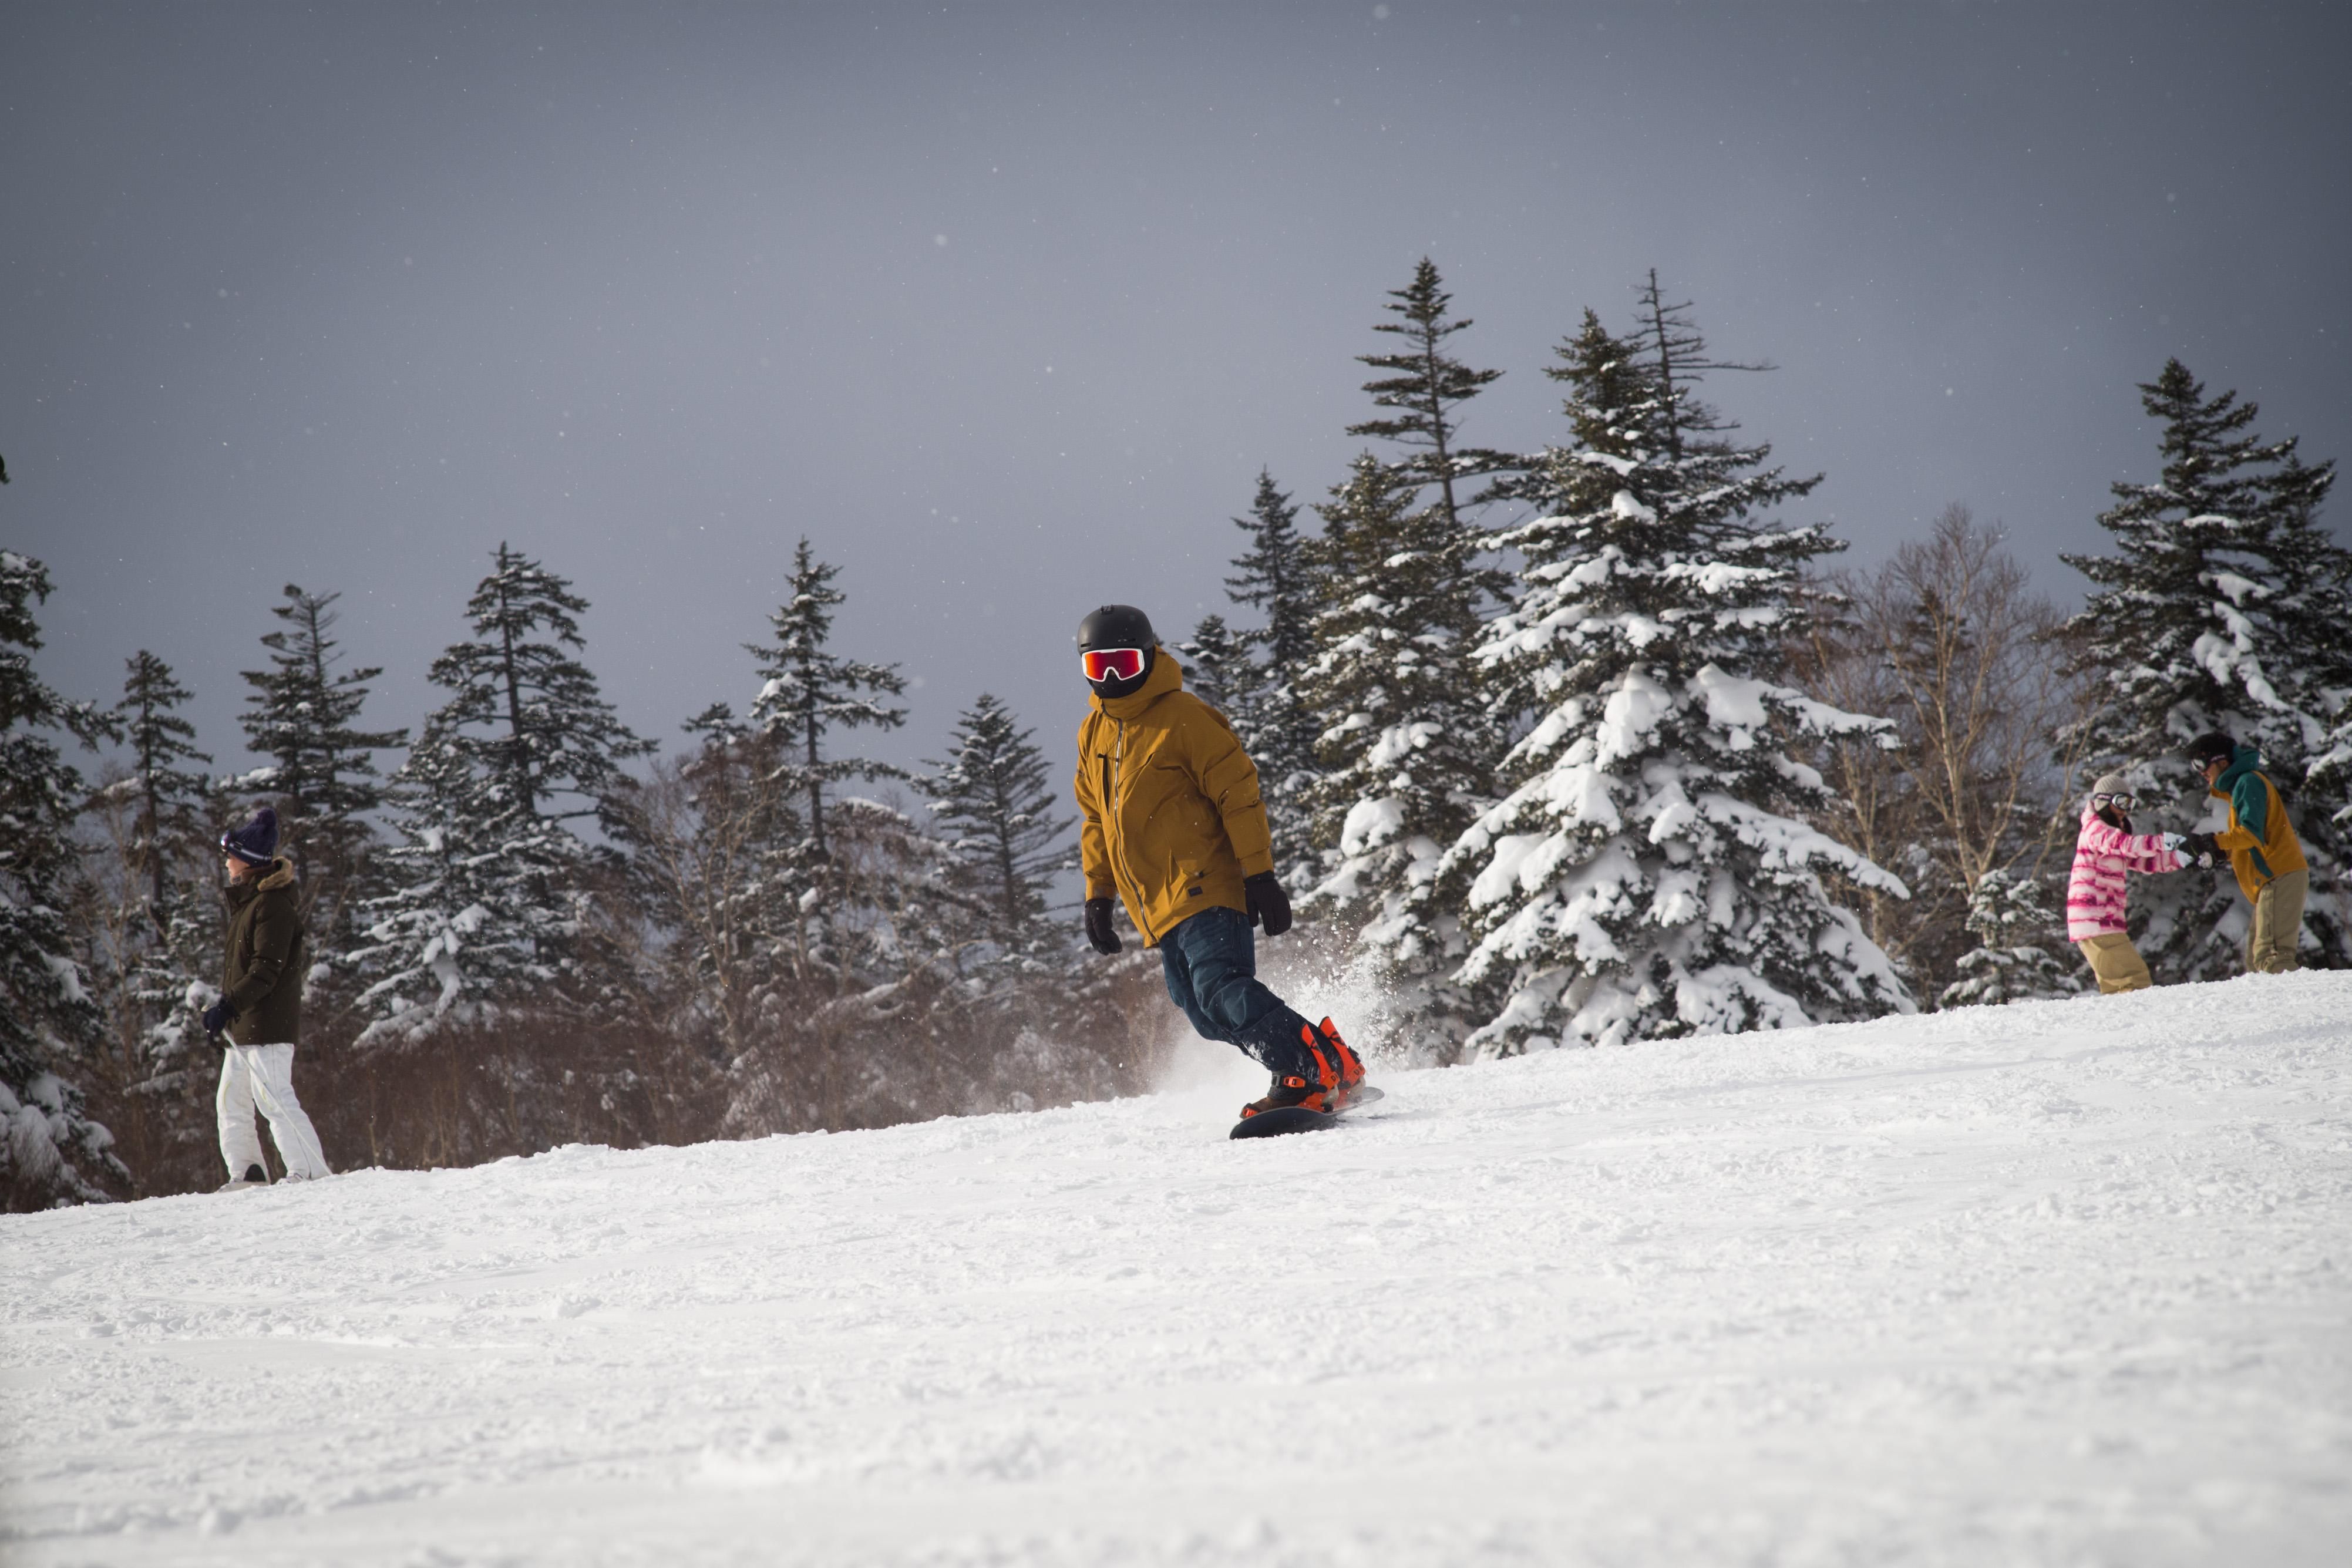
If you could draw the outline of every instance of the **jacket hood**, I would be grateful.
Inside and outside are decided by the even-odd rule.
[[[2248,773],[2259,770],[2262,760],[2259,750],[2252,746],[2240,746],[2236,751],[2231,763],[2216,776],[2211,789],[2214,794],[2227,794],[2231,786]]]
[[[273,857],[266,874],[231,885],[230,891],[242,896],[289,887],[296,881],[296,867],[289,858],[283,855]]]
[[[1157,645],[1153,668],[1140,688],[1126,696],[1106,700],[1097,693],[1090,692],[1089,701],[1094,710],[1120,721],[1138,717],[1159,700],[1182,688],[1182,668],[1164,644]]]

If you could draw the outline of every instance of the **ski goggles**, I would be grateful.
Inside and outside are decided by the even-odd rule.
[[[2127,793],[2118,794],[2095,793],[2090,797],[2093,809],[2104,809],[2110,806],[2127,813],[2136,810],[2140,803],[2137,796]]]
[[[1135,647],[1082,651],[1081,658],[1085,677],[1090,683],[1111,679],[1130,680],[1139,678],[1143,672],[1146,658],[1145,650]]]

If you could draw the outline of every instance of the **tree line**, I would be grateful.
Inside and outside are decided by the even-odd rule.
[[[886,1124],[954,1111],[1016,1109],[1136,1090],[1155,1067],[1135,962],[1077,973],[1054,882],[1071,858],[1061,775],[1003,701],[984,694],[959,718],[945,755],[917,773],[857,755],[848,736],[904,722],[897,669],[842,658],[833,642],[837,574],[803,540],[767,638],[749,646],[747,710],[718,703],[686,722],[687,744],[669,757],[620,721],[584,659],[587,604],[560,574],[502,542],[465,609],[468,634],[430,667],[444,699],[413,734],[364,722],[374,668],[352,664],[336,637],[335,595],[286,586],[240,719],[259,769],[216,775],[182,710],[192,695],[164,661],[142,649],[114,705],[65,702],[31,673],[47,570],[20,554],[0,556],[0,637],[6,638],[9,1016],[0,1039],[12,1205],[215,1185],[210,1088],[216,1059],[198,1020],[215,994],[224,931],[217,835],[260,803],[277,808],[305,911],[303,1095],[339,1164],[462,1164],[582,1139],[625,1144]],[[66,742],[121,749],[92,781],[68,762]]]
[[[1619,327],[1590,310],[1551,353],[1561,434],[1534,454],[1475,446],[1465,413],[1501,374],[1457,357],[1464,320],[1426,259],[1377,322],[1364,448],[1309,510],[1260,472],[1222,614],[1205,616],[1174,651],[1255,757],[1305,947],[1381,999],[1351,1029],[1399,1061],[1433,1062],[2067,994],[2077,983],[2056,914],[2082,778],[2122,769],[2147,800],[2142,829],[2191,826],[2205,812],[2179,746],[2217,726],[2263,748],[2314,864],[2305,961],[2352,963],[2340,868],[2352,809],[2352,560],[2318,521],[2334,468],[2252,433],[2255,409],[2170,363],[2139,393],[2163,430],[2158,479],[2116,484],[2106,554],[2067,557],[2095,590],[2071,616],[2037,594],[1999,536],[1956,505],[1874,572],[1833,571],[1842,541],[1783,514],[1813,489],[1698,395],[1709,376],[1769,368],[1720,360],[1652,273]],[[672,754],[620,722],[584,660],[586,603],[560,574],[501,542],[430,678],[445,697],[415,732],[366,726],[370,681],[337,642],[333,594],[286,587],[240,718],[257,771],[212,773],[171,667],[141,649],[113,704],[68,701],[32,673],[46,568],[0,553],[1,1092],[12,1206],[212,1185],[211,1052],[197,1024],[219,963],[218,832],[262,800],[278,807],[306,902],[304,1094],[339,1164],[458,1164],[581,1139],[627,1144],[860,1126],[1131,1092],[1150,1081],[1164,1036],[1150,955],[1081,963],[1055,890],[1072,856],[1062,765],[991,695],[961,715],[944,757],[908,771],[857,754],[855,733],[903,724],[903,679],[835,650],[836,574],[803,538],[766,637],[748,646],[752,701],[695,714]],[[2227,973],[2240,913],[2225,887],[2184,876],[2150,885],[2139,945],[2162,980]],[[93,780],[68,762],[71,746],[117,748]]]

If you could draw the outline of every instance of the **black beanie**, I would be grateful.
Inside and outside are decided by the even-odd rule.
[[[278,837],[278,817],[273,808],[266,805],[257,807],[247,823],[224,833],[220,844],[225,852],[249,865],[261,866],[269,864],[276,852]]]

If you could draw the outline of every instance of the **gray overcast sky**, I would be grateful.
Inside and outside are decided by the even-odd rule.
[[[195,689],[202,737],[223,767],[244,763],[235,716],[281,584],[342,592],[348,652],[385,668],[369,719],[413,725],[436,699],[423,675],[500,539],[546,561],[591,599],[588,658],[629,722],[671,744],[692,711],[754,691],[743,642],[762,636],[799,534],[842,568],[844,649],[916,677],[909,729],[873,748],[902,763],[935,754],[959,709],[994,689],[1060,757],[1083,705],[1069,636],[1096,602],[1141,603],[1171,638],[1212,607],[1261,464],[1304,504],[1342,476],[1383,298],[1428,253],[1475,327],[1454,342],[1506,376],[1469,410],[1479,443],[1529,447],[1559,434],[1549,352],[1590,304],[1619,326],[1652,265],[1727,355],[1775,361],[1776,374],[1717,378],[1714,399],[1795,468],[1829,476],[1797,518],[1828,517],[1867,563],[1955,500],[2006,523],[2050,593],[2079,595],[2057,551],[2095,549],[2109,481],[2153,476],[2154,438],[2132,389],[2177,353],[2213,387],[2237,386],[2315,459],[2351,454],[2352,30],[2343,6],[1276,5],[818,6],[108,5],[15,5],[0,55],[1,540],[52,566],[43,673],[71,695],[113,698],[134,649],[153,648]]]

